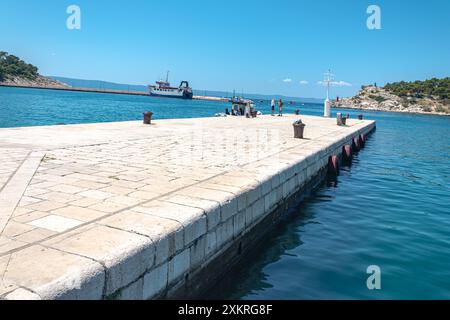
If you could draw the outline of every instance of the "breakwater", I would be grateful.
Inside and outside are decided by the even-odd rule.
[[[146,126],[139,122],[130,122],[6,129],[0,129],[0,148],[16,155],[17,159],[9,165],[10,175],[0,193],[1,222],[0,270],[4,275],[0,288],[0,297],[8,299],[26,298],[49,299],[148,299],[160,297],[184,297],[200,294],[248,250],[281,215],[284,209],[321,181],[348,145],[356,149],[376,126],[374,121],[350,119],[345,127],[335,125],[337,120],[308,116],[301,117],[306,126],[304,139],[294,139],[292,123],[298,116],[288,115],[284,117],[266,116],[250,119],[240,117],[162,120]]]
[[[123,95],[146,96],[150,96],[149,92],[137,91],[120,90],[108,89],[86,88],[69,87],[43,86],[26,86],[6,84],[0,84],[0,87],[7,87],[28,89],[47,90],[67,91],[78,92],[94,93],[113,94]],[[228,102],[231,100],[228,98],[215,97],[207,96],[196,95],[192,98],[195,100],[218,101],[221,102]]]

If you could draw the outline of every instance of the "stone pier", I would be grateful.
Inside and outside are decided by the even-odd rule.
[[[375,128],[375,121],[350,119],[345,127],[335,125],[337,120],[308,116],[300,117],[306,125],[304,139],[295,139],[292,124],[299,116],[287,115],[283,117],[262,116],[250,120],[243,117],[161,120],[148,125],[137,122],[104,123],[58,126],[0,129],[0,299],[146,299],[180,297],[190,297],[201,294],[247,250],[277,218],[283,208],[322,179],[330,155],[340,155],[343,146],[362,133],[367,134]]]

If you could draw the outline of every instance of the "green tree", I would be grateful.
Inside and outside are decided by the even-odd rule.
[[[35,79],[38,75],[38,68],[32,65],[33,64],[28,64],[16,56],[8,54],[8,53],[0,50],[0,80],[4,80],[9,76],[26,78],[27,79]]]
[[[387,83],[384,89],[398,96],[406,98],[406,97],[417,98],[422,98],[426,97],[434,99],[435,98],[446,101],[450,96],[450,79],[449,77],[440,79],[435,78],[423,81],[405,82],[404,81],[393,83]]]

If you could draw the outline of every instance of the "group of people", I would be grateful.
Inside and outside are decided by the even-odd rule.
[[[255,114],[255,110],[254,107],[251,102],[248,102],[243,105],[244,104],[233,104],[231,111],[231,114],[228,109],[229,108],[226,108],[225,113],[226,115],[239,116],[237,115],[245,116],[248,118],[253,117],[253,114]]]
[[[283,103],[282,99],[279,99],[278,102],[274,99],[272,99],[271,102],[271,115],[274,116],[275,114],[275,107],[277,103],[278,105],[278,116],[282,116],[283,114]]]
[[[256,113],[253,104],[249,102],[248,102],[244,104],[233,104],[231,111],[231,113],[227,107],[225,110],[225,115],[226,115],[239,116],[237,115],[245,116],[248,118],[253,117],[253,114]],[[277,100],[272,98],[271,103],[271,115],[275,117],[275,107],[278,106],[278,116],[283,116],[283,103],[282,99]]]

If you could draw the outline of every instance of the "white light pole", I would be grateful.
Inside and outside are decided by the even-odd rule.
[[[333,75],[330,70],[329,69],[327,73],[325,73],[324,84],[326,85],[327,89],[326,99],[324,103],[324,117],[331,117],[331,103],[329,97],[329,95],[330,85],[333,80]]]

